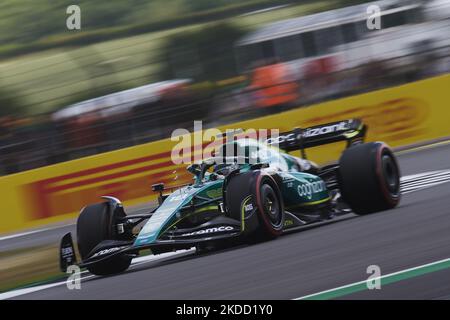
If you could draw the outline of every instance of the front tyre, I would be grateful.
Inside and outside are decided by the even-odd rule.
[[[114,228],[115,222],[114,212],[109,211],[109,203],[101,203],[88,206],[83,209],[80,214],[77,221],[77,241],[79,250],[82,260],[85,260],[90,254],[93,249],[101,242],[105,240],[114,240],[115,236]],[[90,272],[97,275],[109,275],[119,273],[125,271],[130,265],[132,259],[125,255],[121,255],[94,264],[87,267]]]
[[[242,231],[247,237],[258,240],[273,239],[281,235],[284,225],[284,207],[280,191],[275,181],[272,177],[258,171],[249,171],[251,172],[241,173],[229,178],[225,185],[224,197],[228,216],[242,222]]]
[[[389,147],[385,144],[381,142],[368,143],[356,145],[349,148],[344,151],[339,161],[339,180],[342,197],[355,213],[359,215],[369,214],[375,212],[391,209],[397,206],[400,200],[400,171],[395,156]]]
[[[259,186],[259,192],[257,194],[257,204],[261,227],[259,230],[263,239],[273,239],[281,235],[284,224],[284,210],[280,193],[277,187],[270,178],[263,176]]]

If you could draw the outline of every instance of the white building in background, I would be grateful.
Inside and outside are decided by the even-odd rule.
[[[132,111],[133,108],[143,104],[153,103],[159,101],[164,94],[171,90],[177,90],[190,83],[191,79],[178,79],[176,80],[171,80],[154,83],[126,90],[113,93],[103,96],[80,102],[66,107],[56,112],[52,115],[52,119],[56,121],[67,119],[90,113],[95,113],[100,116],[105,117],[117,114],[120,114]]]
[[[239,69],[243,71],[254,66],[260,62],[276,59],[290,64],[296,76],[301,77],[312,64],[316,64],[327,72],[331,72],[353,67],[369,61],[390,59],[408,55],[426,45],[427,49],[444,48],[450,45],[450,0],[419,1],[381,0],[281,21],[267,25],[243,37],[236,45],[236,55]],[[370,30],[367,26],[368,15],[367,11],[368,5],[376,5],[380,8],[381,30]]]

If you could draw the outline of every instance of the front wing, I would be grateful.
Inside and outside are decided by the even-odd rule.
[[[164,234],[164,237],[148,244],[136,245],[135,241],[105,240],[100,243],[93,249],[88,258],[78,263],[76,256],[71,233],[67,233],[62,239],[60,245],[60,270],[65,273],[70,265],[77,265],[82,268],[104,261],[123,254],[127,254],[133,256],[137,256],[140,250],[149,249],[157,249],[165,251],[172,251],[194,247],[201,243],[228,239],[237,238],[242,234],[239,223],[233,223],[229,221],[227,224],[203,226],[187,229],[181,229]]]

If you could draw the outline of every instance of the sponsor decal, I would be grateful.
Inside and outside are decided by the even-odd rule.
[[[241,206],[241,210],[242,220],[249,217],[254,210],[254,206],[252,202],[252,196],[248,196],[242,201]]]
[[[313,182],[310,182],[299,185],[297,189],[300,196],[305,197],[312,200],[312,196],[325,190],[326,190],[326,186],[324,182],[322,181],[317,181]]]
[[[245,219],[247,219],[255,212],[255,208],[252,202],[252,196],[250,195],[243,200],[240,207],[241,213],[241,231],[244,231],[245,229]]]
[[[115,247],[102,250],[94,254],[91,258],[93,258],[101,256],[108,254],[110,254],[114,252],[116,252],[122,249],[126,248],[126,246],[123,246],[119,247]]]
[[[284,223],[285,228],[286,226],[290,226],[294,224],[294,221],[289,219],[286,219]]]
[[[245,212],[248,212],[253,210],[254,208],[252,203],[245,205],[244,208]]]
[[[310,128],[306,129],[306,131],[302,133],[302,136],[307,138],[309,137],[313,137],[341,131],[349,130],[350,128],[349,123],[351,122],[346,121],[342,121],[342,122],[335,124],[322,127],[314,128]]]
[[[190,236],[207,234],[214,233],[223,232],[232,231],[235,229],[231,226],[222,226],[218,227],[215,227],[201,230],[193,232],[187,233],[182,234],[182,236]]]
[[[282,144],[288,142],[294,142],[302,136],[298,135],[297,137],[295,133],[290,133],[286,135],[281,135],[267,139],[265,142],[270,145],[275,145]]]
[[[293,181],[295,180],[292,176],[288,175],[281,175],[283,182],[288,182]]]
[[[70,247],[63,247],[65,248],[61,248],[61,253],[63,257],[64,258],[70,256],[72,256],[73,252],[72,248]]]
[[[305,129],[302,133],[297,134],[293,132],[285,135],[281,135],[267,139],[265,142],[270,145],[278,144],[293,143],[298,140],[302,138],[306,138],[329,134],[332,133],[349,130],[351,121],[341,121],[341,122],[321,127],[309,128]]]
[[[190,194],[182,193],[184,194],[177,195],[173,195],[168,198],[168,201],[171,202],[178,201],[182,201],[186,199],[189,195]]]

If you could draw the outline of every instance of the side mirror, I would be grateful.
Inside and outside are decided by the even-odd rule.
[[[199,164],[192,164],[187,167],[187,170],[194,175],[199,175],[197,174],[201,173],[201,169]]]
[[[164,183],[160,183],[152,185],[152,191],[156,192],[160,192],[164,191]]]
[[[218,179],[218,175],[215,173],[211,173],[209,176],[210,181],[216,181]]]
[[[164,191],[164,183],[160,183],[152,185],[152,191],[157,192],[159,192],[158,201],[159,205],[161,205],[164,200],[166,196],[164,196],[162,192]]]
[[[268,168],[269,166],[269,164],[267,163],[257,163],[252,165],[251,166],[251,170],[255,170],[264,168]]]

